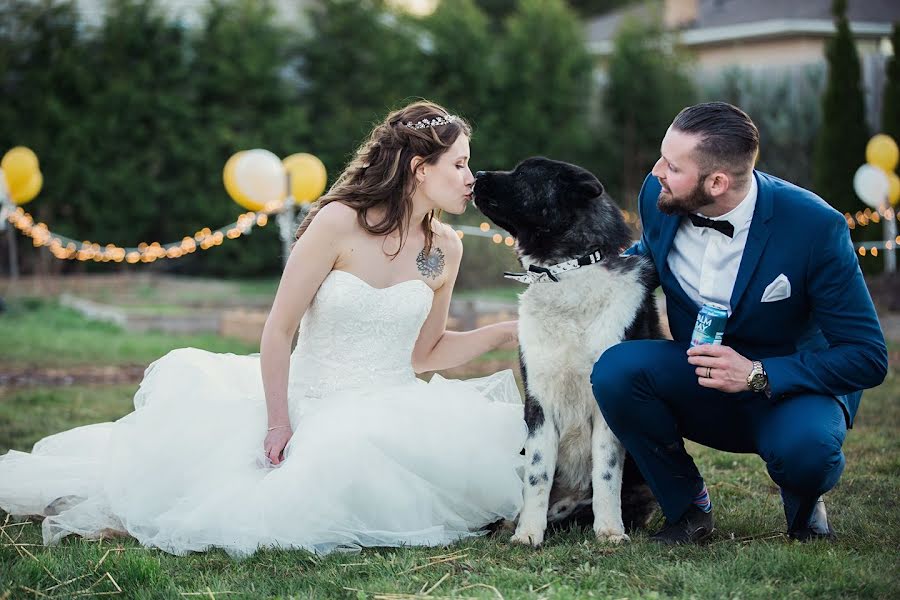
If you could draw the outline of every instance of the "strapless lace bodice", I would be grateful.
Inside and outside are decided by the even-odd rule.
[[[348,272],[332,271],[324,280],[302,320],[297,345],[292,355],[290,373],[289,396],[292,400],[321,397],[336,391],[411,382],[416,378],[411,363],[412,352],[420,330],[431,308],[434,291],[422,280],[410,280],[385,288],[376,288]]]

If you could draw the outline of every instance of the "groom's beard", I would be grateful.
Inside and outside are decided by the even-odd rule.
[[[660,211],[668,215],[685,215],[699,212],[700,208],[713,204],[716,200],[704,190],[703,185],[706,177],[701,177],[694,189],[688,195],[681,197],[677,197],[672,194],[661,191],[658,197],[657,204]]]

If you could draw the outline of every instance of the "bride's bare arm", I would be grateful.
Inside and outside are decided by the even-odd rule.
[[[444,284],[436,291],[431,310],[423,326],[413,352],[413,367],[416,372],[430,371],[451,368],[465,363],[507,342],[517,340],[517,321],[505,321],[465,332],[452,332],[446,330],[450,301],[457,276],[462,255],[462,242],[451,228],[447,227],[441,238],[441,246],[445,252],[445,266],[448,270]]]
[[[263,448],[274,465],[282,461],[282,452],[292,434],[288,413],[287,392],[291,347],[292,340],[302,317],[322,282],[334,265],[339,253],[338,245],[355,219],[355,212],[350,219],[344,211],[353,210],[337,203],[331,203],[321,210],[295,245],[284,269],[271,310],[265,324],[261,341],[260,354],[262,377],[265,393],[269,428]]]

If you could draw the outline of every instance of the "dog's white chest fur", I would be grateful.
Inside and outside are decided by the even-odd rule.
[[[592,265],[567,274],[558,284],[553,282],[533,284],[520,296],[519,319],[519,337],[524,359],[528,367],[529,379],[534,374],[534,384],[538,386],[547,381],[547,374],[564,372],[573,375],[583,375],[586,382],[593,365],[605,349],[621,340],[626,329],[632,322],[643,300],[645,290],[636,271],[619,272],[611,271],[600,265]]]
[[[542,542],[547,521],[564,518],[586,503],[591,503],[595,517],[594,529],[598,538],[615,541],[627,539],[622,521],[620,496],[624,450],[604,421],[592,393],[590,377],[594,363],[606,349],[621,341],[643,303],[647,288],[640,279],[641,269],[610,270],[598,263],[563,275],[560,282],[533,283],[520,297],[519,320],[519,341],[526,372],[528,400],[541,418],[532,421],[526,447],[526,479],[525,502],[513,540],[537,545]]]

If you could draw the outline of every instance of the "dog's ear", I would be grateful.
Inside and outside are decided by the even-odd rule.
[[[570,192],[578,197],[587,200],[596,198],[600,196],[604,193],[604,188],[597,178],[587,171],[575,171],[568,173],[566,182]]]

